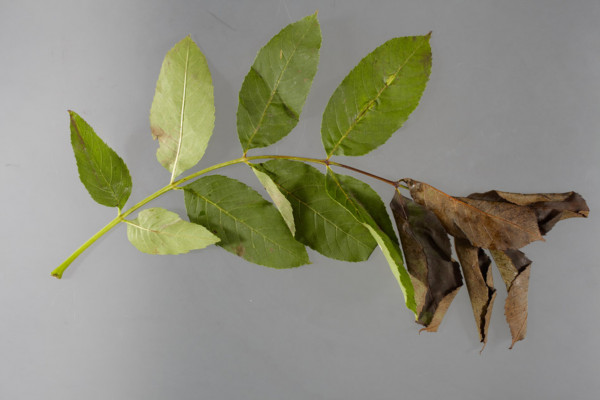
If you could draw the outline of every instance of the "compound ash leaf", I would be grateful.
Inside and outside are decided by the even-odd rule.
[[[459,264],[451,258],[451,245],[447,234],[436,215],[422,206],[401,195],[397,191],[390,205],[397,225],[409,273],[410,273],[415,291],[415,298],[417,305],[417,322],[425,326],[424,330],[431,332],[436,332],[448,308],[462,285],[462,280]]]
[[[527,330],[528,302],[528,289],[530,274],[531,261],[521,251],[513,249],[502,251],[492,250],[490,251],[499,270],[508,292],[507,298],[505,304],[505,316],[510,328],[512,339],[510,349],[512,349],[515,343],[525,338]]]
[[[333,259],[355,262],[367,260],[377,244],[368,229],[360,222],[345,208],[329,196],[327,192],[325,176],[313,167],[301,162],[278,159],[255,165],[262,172],[267,174],[291,203],[293,209],[296,231],[295,235],[296,239],[322,254]]]
[[[190,221],[204,226],[222,240],[217,244],[226,250],[254,263],[274,268],[291,268],[310,263],[304,246],[295,240],[278,210],[255,191],[243,183],[231,178],[219,175],[204,176],[184,187],[186,208]]]
[[[213,131],[215,116],[214,97],[212,79],[205,57],[192,39],[188,36],[175,45],[167,54],[163,62],[157,83],[150,114],[150,122],[153,138],[158,140],[160,145],[156,155],[158,160],[172,175],[171,181],[183,172],[196,165],[203,156]]]
[[[472,306],[474,316],[476,321],[481,342],[484,343],[484,348],[487,341],[487,333],[496,292],[493,286],[492,272],[490,267],[491,263],[490,259],[481,248],[473,247],[468,240],[460,238],[455,238],[455,247],[462,269]]]
[[[100,204],[111,207],[122,209],[131,193],[132,187],[132,181],[128,168],[120,156],[112,149],[94,132],[93,128],[74,111],[69,111],[70,119],[71,141],[78,169],[80,179],[93,199]]]
[[[316,13],[289,25],[275,36],[259,51],[253,64],[242,85],[239,95],[239,104],[237,114],[237,127],[239,139],[244,152],[250,149],[268,146],[285,137],[297,124],[316,72],[319,60],[319,51],[321,44],[321,33]]]
[[[457,238],[467,239],[474,247],[478,247],[496,250],[517,249],[537,240],[543,240],[538,224],[536,213],[530,208],[506,202],[489,201],[462,197],[453,197],[425,183],[410,179],[404,179],[408,186],[414,201],[433,211],[440,220],[447,232]]]
[[[394,132],[398,130],[417,106],[429,78],[431,66],[431,49],[429,43],[430,35],[402,37],[389,40],[362,59],[344,79],[332,95],[323,114],[321,129],[322,142],[328,157],[335,155],[358,156],[365,154],[385,143]]]
[[[589,209],[583,197],[576,192],[525,194],[504,192],[494,190],[483,193],[474,193],[468,196],[468,198],[480,200],[503,202],[511,203],[522,206],[526,206],[534,211],[537,218],[539,228],[542,235],[550,231],[557,222],[564,219],[578,217],[587,217],[589,213]]]
[[[381,249],[388,263],[402,290],[407,307],[417,315],[417,306],[414,296],[414,289],[410,277],[405,268],[398,242],[388,215],[384,205],[378,194],[367,184],[353,177],[335,173],[328,167],[326,179],[326,188],[329,195],[336,201],[345,208],[360,222],[367,228]]]
[[[203,226],[182,220],[176,213],[160,208],[150,208],[140,212],[137,218],[127,222],[127,235],[130,242],[139,250],[145,253],[162,255],[187,253],[191,250],[201,249],[218,242],[219,238],[214,235]]]

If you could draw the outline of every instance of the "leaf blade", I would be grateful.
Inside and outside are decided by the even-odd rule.
[[[251,168],[254,173],[265,189],[282,216],[285,222],[288,226],[292,234],[295,235],[295,225],[293,211],[291,204],[268,174],[265,173],[256,168],[251,163]]]
[[[550,231],[556,223],[564,219],[579,217],[587,218],[589,214],[589,209],[585,201],[581,195],[575,192],[555,193],[542,193],[526,194],[505,192],[494,190],[483,193],[474,193],[466,197],[471,199],[501,202],[505,202],[521,206],[525,206],[533,210],[537,218],[540,233],[544,235]]]
[[[120,156],[103,141],[86,121],[73,111],[69,111],[70,119],[71,141],[78,169],[80,179],[93,199],[100,204],[111,207],[122,209],[129,197],[132,189],[132,181],[127,166]]]
[[[130,242],[139,250],[145,253],[152,254],[168,255],[181,254],[186,253],[192,250],[201,249],[218,242],[219,238],[206,229],[205,227],[182,220],[176,213],[160,208],[150,208],[140,212],[137,218],[131,221],[127,221],[127,235]]]
[[[191,38],[187,36],[174,46],[166,55],[159,75],[150,114],[150,122],[153,138],[159,140],[159,147],[156,154],[158,160],[172,175],[171,181],[183,172],[197,164],[204,154],[214,127],[215,112],[212,79],[205,57]]]
[[[467,239],[455,238],[455,247],[465,279],[474,316],[477,326],[481,343],[486,344],[488,337],[488,331],[493,305],[496,295],[496,290],[493,285],[493,279],[490,266],[491,261],[482,249],[472,246]]]
[[[463,284],[459,264],[452,259],[450,240],[440,221],[433,212],[403,196],[397,190],[390,205],[396,221],[409,273],[413,281],[418,316],[417,322],[425,326],[424,330],[431,332],[437,331],[448,308]]]
[[[370,186],[364,182],[351,176],[334,173],[331,168],[327,168],[326,183],[327,190],[331,197],[347,209],[356,216],[360,216],[361,222],[368,222],[375,228],[379,229],[384,233],[394,242],[398,244],[397,238],[385,206],[379,195]]]
[[[531,266],[532,262],[519,250],[510,249],[503,251],[498,251],[494,250],[490,251],[504,281],[508,294],[505,303],[505,316],[510,328],[512,340],[510,350],[514,347],[515,343],[524,339],[527,331],[528,301],[527,297]]]
[[[324,111],[321,128],[322,141],[328,158],[334,155],[359,156],[367,153],[386,142],[393,133],[400,128],[418,104],[429,77],[431,66],[431,49],[429,45],[430,35],[390,39],[360,61],[357,65],[344,79],[332,95]]]
[[[544,240],[540,232],[534,211],[526,207],[520,206],[514,204],[450,196],[428,184],[411,179],[402,180],[407,183],[414,201],[433,211],[442,223],[447,232],[457,238],[467,239],[473,246],[495,250],[505,250],[511,248],[520,248],[536,240]]]
[[[265,147],[276,142],[286,136],[297,123],[317,69],[321,39],[320,29],[316,13],[286,26],[259,51],[254,62],[241,87],[237,115],[237,124],[238,136],[244,153],[253,148]]]
[[[254,263],[274,268],[290,268],[309,263],[308,256],[303,245],[294,239],[278,210],[255,191],[243,183],[221,175],[204,176],[184,187],[185,204],[190,221],[205,226],[222,240],[218,245],[228,251]]]
[[[273,160],[254,166],[268,174],[292,205],[296,229],[295,235],[296,239],[327,257],[344,261],[356,262],[367,260],[377,244],[368,230],[350,213],[327,194],[325,176],[313,167],[298,161],[284,160]]]

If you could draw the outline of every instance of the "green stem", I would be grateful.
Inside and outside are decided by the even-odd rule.
[[[177,188],[177,186],[185,182],[198,176],[229,165],[245,162],[245,158],[239,158],[211,166],[195,173],[185,178],[176,181],[164,187],[137,203],[126,211],[121,213],[95,234],[91,237],[76,250],[62,263],[58,267],[52,271],[51,275],[59,279],[61,278],[64,272],[75,259],[84,251],[106,233],[121,222],[123,222],[126,217],[138,209],[165,193],[169,191]]]
[[[228,166],[241,163],[247,163],[252,160],[271,159],[283,159],[315,163],[325,165],[332,165],[348,169],[387,183],[397,188],[402,185],[398,183],[350,166],[331,161],[327,159],[321,159],[280,155],[259,155],[257,156],[243,157],[217,164],[194,173],[186,177],[173,182],[165,186],[134,205],[124,212],[119,211],[118,216],[111,221],[86,241],[55,269],[52,271],[51,275],[60,279],[65,271],[75,259],[102,236],[120,223],[125,222],[125,218],[132,213],[163,194],[175,189],[180,189],[179,186],[202,175],[215,170]]]
[[[65,260],[55,269],[52,271],[51,275],[59,279],[61,278],[64,272],[68,267],[77,257],[97,240],[121,221],[121,217],[119,216],[111,221],[91,237],[76,250]]]

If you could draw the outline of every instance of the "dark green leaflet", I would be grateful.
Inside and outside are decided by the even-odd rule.
[[[75,112],[69,111],[70,117],[71,141],[78,168],[80,179],[93,199],[100,204],[111,207],[123,208],[131,193],[132,183],[128,168],[122,159],[103,141],[99,138],[90,125]]]
[[[267,43],[259,52],[240,90],[237,117],[238,136],[244,152],[250,149],[268,146],[283,138],[296,126],[318,66],[321,35],[319,24],[315,13],[287,26]]]
[[[298,161],[282,160],[272,160],[256,166],[263,172],[268,174],[292,205],[296,228],[296,239],[324,255],[336,259],[348,261],[364,261],[369,257],[376,245],[375,241],[367,229],[346,209],[335,201],[327,194],[325,176],[313,167]]]
[[[219,246],[249,261],[262,265],[275,268],[290,268],[309,263],[308,256],[303,245],[295,240],[278,210],[255,191],[243,183],[224,176],[214,175],[203,177],[184,187],[186,207],[190,221],[204,226],[220,238]]]
[[[322,142],[329,158],[334,155],[359,156],[365,154],[386,142],[393,133],[400,128],[418,104],[429,77],[431,66],[431,50],[429,44],[430,35],[390,39],[360,61],[358,65],[346,76],[331,97],[324,112],[321,127]]]

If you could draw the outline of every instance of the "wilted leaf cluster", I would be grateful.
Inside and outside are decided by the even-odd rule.
[[[494,191],[472,194],[466,197],[453,197],[425,183],[404,178],[413,200],[396,193],[391,205],[399,230],[409,272],[414,284],[417,303],[417,321],[425,326],[425,330],[436,331],[450,303],[462,285],[460,268],[466,282],[481,342],[487,343],[487,333],[496,292],[493,282],[490,259],[484,250],[489,250],[499,270],[508,291],[505,307],[505,315],[511,331],[512,345],[525,337],[527,326],[527,296],[531,262],[519,249],[533,241],[540,240],[559,220],[575,217],[587,217],[589,210],[583,198],[575,192],[557,193],[523,194]],[[448,233],[454,237],[455,249],[461,265],[452,259]]]
[[[483,248],[492,252],[509,292],[505,311],[515,342],[525,336],[530,262],[518,249],[540,238],[560,219],[588,215],[584,200],[576,193],[523,195],[494,191],[461,198],[449,196],[425,183],[405,178],[412,200],[399,194],[403,185],[331,160],[336,155],[361,156],[383,144],[399,129],[418,104],[428,81],[431,67],[430,35],[394,38],[382,44],[360,61],[334,91],[322,115],[321,136],[326,159],[279,155],[247,155],[250,150],[269,146],[285,137],[296,126],[317,70],[321,40],[320,26],[315,13],[287,26],[260,49],[240,89],[237,116],[237,130],[243,156],[178,178],[202,159],[214,130],[214,97],[211,75],[205,57],[189,36],[168,51],[160,72],[150,113],[150,126],[153,138],[158,140],[157,160],[171,173],[169,184],[123,212],[131,190],[131,177],[123,160],[97,136],[91,127],[75,113],[71,112],[71,137],[81,180],[96,202],[119,209],[119,215],[81,247],[52,273],[58,277],[81,252],[115,225],[126,222],[128,239],[138,250],[152,254],[180,254],[214,244],[250,262],[274,268],[292,268],[310,263],[306,246],[332,259],[355,262],[367,260],[377,245],[381,249],[404,294],[406,304],[427,331],[437,331],[445,312],[462,285],[461,269],[467,284],[481,339],[484,343],[495,293],[489,259]],[[162,208],[145,209],[134,220],[127,217],[155,198],[173,189],[182,189],[189,222]],[[368,184],[352,176],[338,174],[333,168],[346,168],[389,183],[395,189],[391,206],[400,238],[396,234],[383,200]],[[207,173],[234,164],[247,164],[269,195],[271,202],[246,184],[226,176]],[[453,260],[449,234],[453,236],[460,264]],[[325,174],[308,163],[325,166]],[[400,243],[407,261],[405,269]]]

